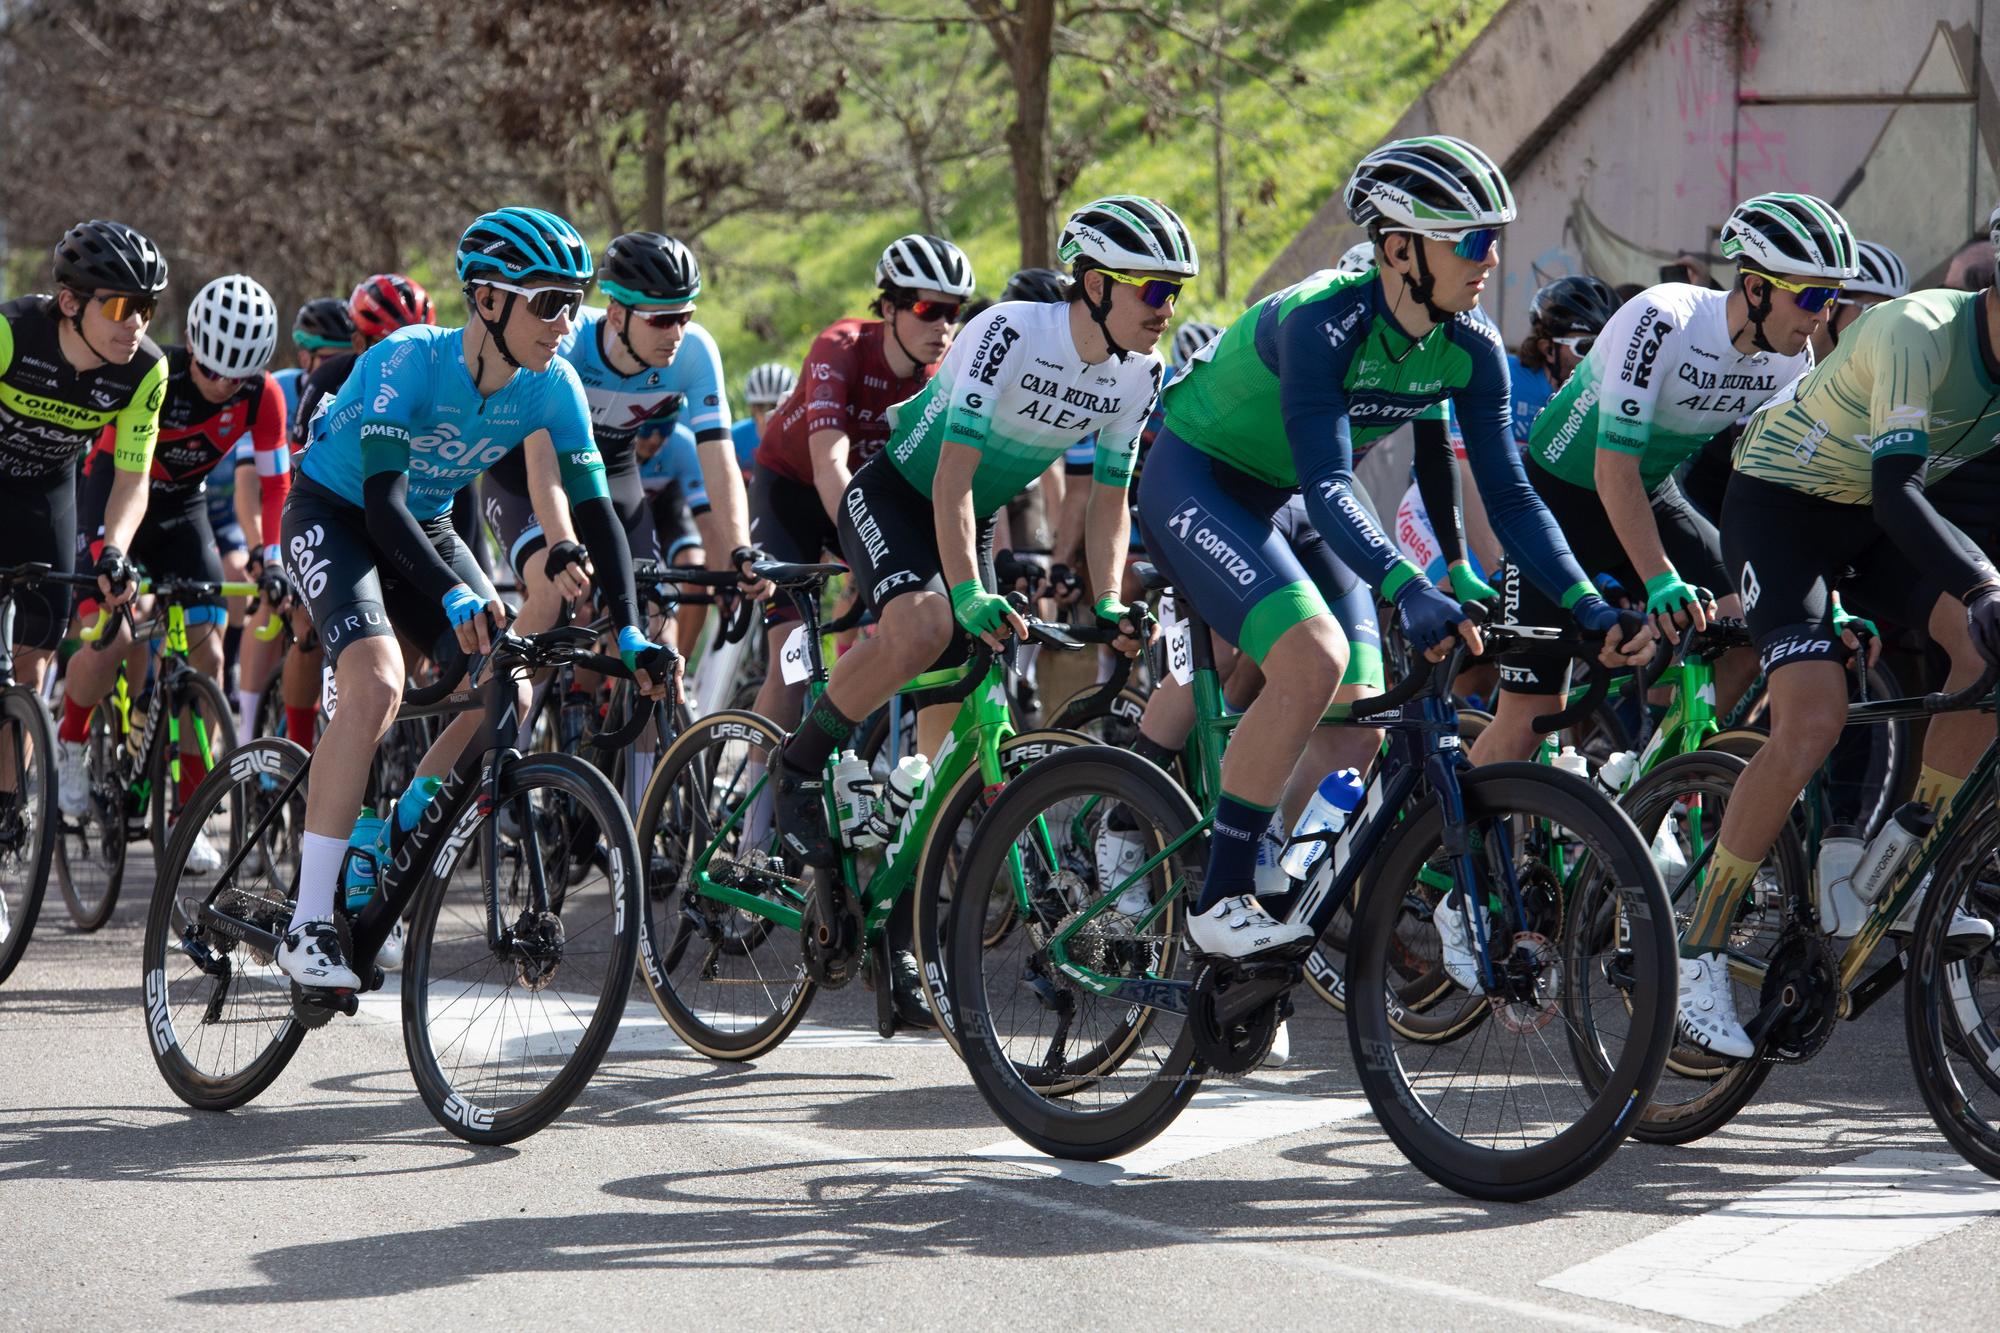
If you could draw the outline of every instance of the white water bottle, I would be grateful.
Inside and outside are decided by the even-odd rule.
[[[1598,781],[1608,793],[1614,796],[1619,795],[1636,766],[1638,756],[1628,749],[1613,754],[1600,765],[1596,775]]]
[[[1293,886],[1282,864],[1285,847],[1285,833],[1282,811],[1275,811],[1271,820],[1259,836],[1255,873],[1255,894],[1260,897],[1281,895],[1290,891]]]
[[[1935,816],[1927,804],[1913,800],[1899,807],[1870,842],[1853,874],[1854,893],[1864,905],[1872,905],[1893,880],[1935,826]]]
[[[840,838],[848,845],[857,848],[879,845],[881,839],[874,823],[877,800],[877,792],[869,765],[850,750],[843,750],[838,756],[831,772]]]
[[[1565,745],[1553,759],[1553,766],[1562,771],[1581,777],[1588,778],[1590,774],[1588,760],[1573,747]]]
[[[1322,781],[1294,826],[1291,840],[1280,861],[1281,867],[1291,879],[1303,881],[1347,823],[1349,815],[1360,805],[1365,790],[1359,772],[1351,767],[1329,773]]]
[[[917,796],[927,783],[931,772],[929,760],[921,754],[913,754],[904,757],[890,774],[876,817],[876,827],[881,840],[895,839],[887,854],[893,858],[899,848],[905,830],[904,826]]]
[[[1817,910],[1822,929],[1836,938],[1848,938],[1857,933],[1870,905],[1861,899],[1855,889],[1854,877],[1864,855],[1866,844],[1858,828],[1850,825],[1831,825],[1823,833],[1817,860],[1815,880]]]

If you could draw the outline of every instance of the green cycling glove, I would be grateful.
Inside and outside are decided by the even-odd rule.
[[[1478,575],[1468,561],[1460,561],[1451,563],[1448,569],[1448,578],[1451,592],[1461,603],[1482,602],[1499,602],[1501,594]]]
[[[1696,589],[1684,582],[1675,570],[1670,569],[1646,580],[1645,586],[1648,596],[1646,610],[1648,615],[1668,615],[1686,611],[1698,605],[1701,600]]]
[[[960,626],[975,637],[998,635],[1005,623],[1010,607],[1005,598],[985,590],[977,580],[967,580],[951,587],[950,594],[954,617]]]
[[[1836,637],[1841,637],[1850,626],[1856,627],[1872,637],[1880,639],[1879,629],[1871,619],[1849,614],[1843,607],[1836,603],[1832,608],[1832,626]]]

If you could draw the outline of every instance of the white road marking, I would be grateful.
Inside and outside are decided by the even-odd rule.
[[[1057,1176],[1088,1185],[1103,1186],[1157,1176],[1168,1167],[1209,1155],[1365,1115],[1370,1110],[1365,1099],[1302,1096],[1240,1086],[1210,1086],[1198,1091],[1188,1106],[1162,1134],[1123,1157],[1103,1162],[1064,1160],[1043,1155],[1017,1139],[1008,1139],[979,1149],[971,1154],[1034,1173]]]
[[[1954,1156],[1879,1149],[1853,1161],[1763,1191],[1662,1230],[1545,1279],[1541,1286],[1721,1327],[1739,1327],[1771,1315],[1792,1302],[1883,1263],[1901,1252],[2000,1211],[2000,1184]]]

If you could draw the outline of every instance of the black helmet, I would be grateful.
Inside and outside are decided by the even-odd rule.
[[[653,232],[633,232],[616,237],[605,250],[598,276],[599,287],[609,297],[623,304],[692,302],[700,295],[701,284],[700,266],[691,250],[677,239]]]
[[[1055,269],[1035,267],[1020,269],[1010,278],[999,299],[1003,301],[1023,301],[1043,303],[1061,302],[1065,299],[1068,283],[1066,276]]]
[[[308,301],[299,308],[292,327],[294,341],[313,340],[307,345],[345,348],[350,346],[356,330],[347,302],[335,297],[323,297]]]
[[[1574,275],[1557,279],[1541,287],[1531,300],[1530,314],[1537,336],[1552,338],[1571,335],[1594,335],[1600,333],[1619,306],[1616,295],[1606,283],[1594,276]]]
[[[54,275],[58,283],[79,291],[91,292],[101,288],[133,294],[158,294],[168,285],[168,263],[158,247],[139,232],[119,222],[97,219],[75,224],[54,248]]]

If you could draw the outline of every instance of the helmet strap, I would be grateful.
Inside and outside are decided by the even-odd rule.
[[[1774,286],[1766,278],[1764,292],[1759,301],[1752,305],[1745,290],[1748,324],[1752,330],[1753,345],[1761,351],[1775,354],[1777,349],[1771,344],[1764,332],[1764,323],[1772,311]]]
[[[1424,309],[1433,326],[1449,323],[1451,316],[1433,303],[1436,278],[1426,259],[1421,237],[1410,236],[1414,274],[1405,272],[1400,275],[1410,297]]]
[[[885,293],[877,300],[887,300],[892,308],[883,321],[900,352],[911,363],[913,375],[927,363],[910,350],[901,339],[897,321],[897,316],[903,308],[895,298]]]
[[[474,295],[477,284],[467,283],[464,293],[468,304],[487,332],[489,341],[505,364],[519,370],[522,364],[510,353],[505,341],[504,327],[509,319],[517,297],[514,292],[507,292],[497,320],[488,319]],[[483,374],[484,348],[478,355],[474,374],[475,388]]]
[[[111,359],[89,342],[83,328],[83,314],[90,298],[71,290],[78,300],[77,312],[67,318],[78,339],[91,354],[96,357],[101,366],[110,366]],[[56,310],[60,313],[59,303]]]
[[[1081,289],[1086,310],[1100,331],[1112,356],[1121,363],[1130,352],[1119,344],[1110,331],[1107,320],[1112,306],[1114,285],[1109,278],[1105,279],[1101,302],[1093,302],[1088,295],[1087,285],[1083,279],[1087,274],[1079,276],[1078,282]]]

